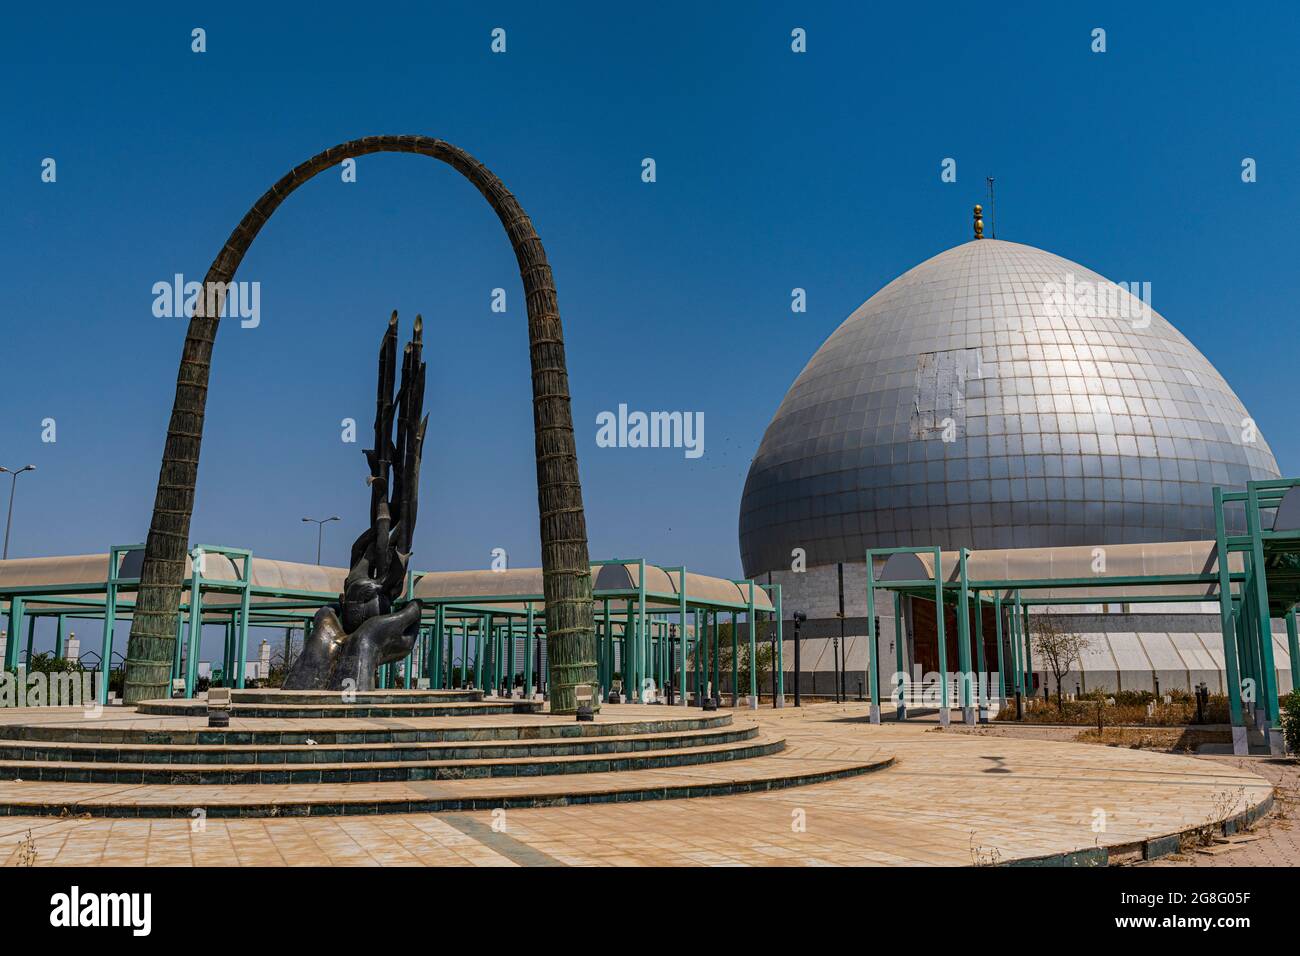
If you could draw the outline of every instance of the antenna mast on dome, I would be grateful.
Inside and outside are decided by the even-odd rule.
[[[991,176],[986,176],[988,188],[990,213],[990,226],[991,238],[996,239],[996,226],[994,196],[994,178]]]

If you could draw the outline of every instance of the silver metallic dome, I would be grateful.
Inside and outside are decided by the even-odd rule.
[[[1030,246],[982,238],[945,251],[895,279],[850,315],[813,356],[781,402],[751,465],[741,504],[740,543],[746,576],[791,567],[793,548],[803,548],[808,566],[863,560],[865,548],[899,545],[986,548],[1057,546],[1206,539],[1215,536],[1211,488],[1278,476],[1275,458],[1224,378],[1182,334],[1130,292],[1074,262]]]

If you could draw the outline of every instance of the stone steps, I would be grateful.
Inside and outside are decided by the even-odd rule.
[[[744,723],[710,728],[691,728],[657,732],[551,737],[543,739],[473,740],[428,742],[245,744],[172,744],[88,742],[0,742],[0,763],[141,765],[152,768],[158,765],[196,767],[234,764],[296,769],[303,765],[454,760],[458,761],[557,756],[605,755],[737,743],[758,735],[757,724]]]
[[[163,726],[163,721],[142,721],[134,727],[121,720],[77,720],[65,722],[0,724],[0,741],[133,745],[216,746],[282,746],[305,745],[308,739],[323,747],[345,744],[433,743],[463,741],[554,740],[712,729],[728,726],[734,718],[728,713],[659,719],[579,721],[569,719],[515,724],[443,719],[439,722],[420,721],[391,726],[377,721],[321,720],[285,728],[266,721],[265,729],[255,721],[225,729],[210,729],[203,726]]]
[[[695,744],[675,749],[626,751],[609,754],[485,759],[406,760],[341,763],[174,765],[107,762],[0,761],[0,780],[40,781],[46,783],[94,783],[123,785],[214,786],[329,784],[368,784],[401,781],[457,780],[496,777],[530,777],[569,774],[614,773],[687,766],[767,756],[784,748],[783,738],[757,735],[750,738],[703,746]]]
[[[590,722],[535,712],[515,713],[519,700],[414,699],[414,695],[384,691],[342,706],[317,693],[254,692],[236,694],[229,728],[207,728],[206,701],[155,701],[134,711],[90,717],[78,710],[35,712],[0,720],[0,814],[88,814],[106,816],[189,816],[196,806],[226,816],[261,816],[416,812],[713,795],[800,785],[875,768],[880,760],[828,759],[815,752],[796,762],[783,757],[787,740],[729,712],[708,713],[640,705],[611,705]],[[419,717],[392,716],[414,710]]]
[[[255,703],[233,700],[229,715],[242,718],[318,719],[339,718],[403,718],[441,716],[487,716],[516,713],[543,713],[543,701],[503,698],[480,700],[455,700],[430,702],[354,703],[328,703],[324,701],[304,703]],[[154,716],[207,716],[208,710],[207,701],[194,699],[143,701],[136,705],[136,713]]]
[[[230,693],[234,704],[316,704],[351,703],[366,705],[470,702],[484,700],[485,692],[479,689],[445,690],[416,690],[396,689],[350,692],[348,701],[344,701],[342,691],[289,691],[274,689],[236,689]]]
[[[763,757],[655,769],[647,767],[636,772],[592,772],[536,777],[524,776],[369,783],[276,784],[232,786],[126,786],[112,784],[0,781],[0,815],[77,816],[124,818],[207,818],[364,815],[387,813],[440,813],[732,795],[809,785],[863,774],[891,766],[895,756],[885,749],[850,757],[828,757],[794,744]],[[756,739],[768,744],[775,739],[761,736]]]

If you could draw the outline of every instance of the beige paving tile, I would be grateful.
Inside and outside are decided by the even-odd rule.
[[[0,818],[0,863],[13,865],[24,845],[35,847],[38,865],[349,865],[510,866],[543,860],[570,865],[637,866],[807,866],[970,865],[983,855],[1002,860],[1122,844],[1195,827],[1265,800],[1273,785],[1246,767],[1193,758],[1064,742],[937,732],[922,724],[871,726],[861,705],[819,705],[805,708],[743,713],[790,744],[786,752],[754,761],[673,770],[671,778],[708,780],[746,772],[745,763],[778,762],[796,768],[895,754],[896,764],[876,773],[799,788],[715,798],[507,810],[504,832],[493,833],[491,812],[460,814],[474,825],[468,833],[436,815],[209,820],[200,831],[185,820]],[[104,799],[127,801],[164,799],[147,790],[176,790],[165,799],[220,800],[219,787],[165,788],[108,787]],[[564,778],[565,786],[591,786],[590,774]],[[531,722],[548,718],[516,714],[510,719]],[[661,708],[627,708],[624,717]],[[643,779],[660,771],[636,771]]]

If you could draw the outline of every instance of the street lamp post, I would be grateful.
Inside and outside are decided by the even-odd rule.
[[[17,478],[22,473],[35,470],[36,466],[31,463],[22,468],[15,470],[0,466],[0,473],[6,473],[11,475],[11,493],[9,498],[8,511],[2,559],[7,559],[14,498]]]
[[[304,523],[318,523],[318,544],[316,564],[321,565],[321,552],[323,537],[323,525],[330,522],[342,520],[338,515],[322,519],[316,519],[308,517],[301,518]]]
[[[801,645],[801,625],[808,619],[805,612],[795,611],[793,617],[795,638],[794,639],[794,651],[795,707],[801,707],[801,657],[800,653]]]

